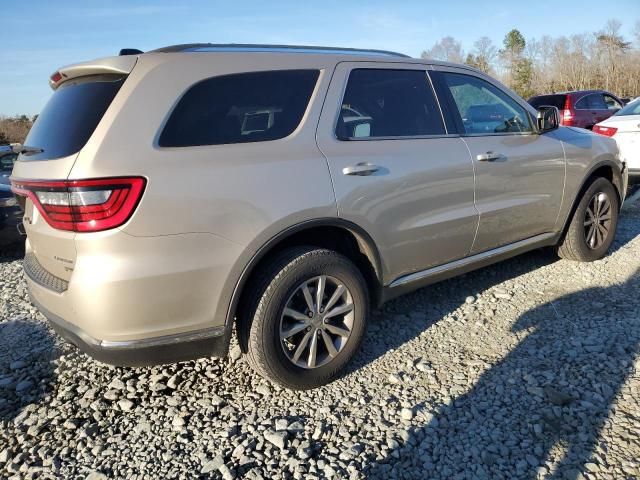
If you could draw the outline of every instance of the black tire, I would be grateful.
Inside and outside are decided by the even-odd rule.
[[[287,388],[299,390],[310,389],[329,383],[338,376],[360,347],[366,329],[369,307],[369,297],[367,285],[360,271],[350,260],[334,251],[309,247],[295,247],[283,251],[276,256],[268,267],[264,268],[253,283],[248,299],[248,308],[242,323],[242,334],[247,335],[247,351],[249,363],[258,374]],[[302,284],[320,276],[328,276],[333,280],[338,280],[349,292],[353,308],[349,316],[350,334],[332,359],[325,355],[326,364],[312,368],[300,368],[285,352],[284,341],[280,339],[281,320],[285,307]],[[320,339],[322,332],[316,332]]]
[[[620,205],[617,191],[610,181],[604,178],[597,178],[588,186],[576,208],[566,232],[557,249],[558,255],[565,259],[583,262],[590,262],[604,258],[614,239],[617,226]],[[589,228],[585,224],[588,215],[587,211],[593,199],[599,194],[605,194],[610,203],[611,217],[607,235],[602,242],[592,247],[588,242]]]

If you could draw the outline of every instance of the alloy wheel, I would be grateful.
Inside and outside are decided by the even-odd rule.
[[[584,222],[585,237],[587,245],[590,249],[595,250],[605,243],[609,235],[612,222],[612,204],[607,194],[603,192],[597,192],[590,200],[586,210]]]
[[[281,345],[286,356],[296,366],[307,369],[313,369],[325,365],[335,358],[345,346],[351,335],[354,319],[354,307],[352,295],[346,286],[333,276],[321,275],[307,280],[298,285],[286,303],[280,321],[279,337]]]

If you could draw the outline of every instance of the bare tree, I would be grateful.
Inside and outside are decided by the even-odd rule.
[[[460,43],[451,36],[443,37],[439,42],[437,42],[429,49],[422,53],[421,57],[425,59],[432,59],[459,63],[463,63],[464,59],[464,52]]]
[[[488,37],[481,37],[474,43],[473,48],[465,58],[466,63],[498,77],[522,95],[549,93],[564,90],[605,89],[621,96],[640,96],[640,20],[636,21],[633,28],[633,42],[627,40],[621,33],[621,23],[615,20],[609,20],[600,31],[553,38],[549,36],[526,39],[515,28],[506,34],[502,50],[498,52]],[[460,62],[464,55],[461,44],[451,37],[445,37],[423,53],[423,58],[432,58]]]
[[[494,73],[493,65],[497,56],[497,50],[489,37],[484,36],[474,42],[474,47],[471,53],[467,55],[466,63],[475,67],[489,74]]]

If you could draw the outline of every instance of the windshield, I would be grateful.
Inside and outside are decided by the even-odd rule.
[[[43,149],[42,153],[25,156],[21,156],[21,161],[45,160],[59,158],[71,155],[78,152],[84,146],[95,129],[123,83],[126,77],[119,75],[97,75],[82,77],[65,82],[56,90],[35,122],[23,145]]]
[[[615,114],[615,116],[636,115],[640,115],[640,99],[637,99],[629,103]]]

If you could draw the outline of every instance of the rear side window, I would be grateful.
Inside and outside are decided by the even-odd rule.
[[[336,128],[336,136],[342,140],[361,138],[421,136],[445,134],[443,120],[425,71],[415,70],[369,69],[355,69],[350,74]]]
[[[98,75],[81,77],[67,81],[58,87],[36,120],[25,141],[25,145],[42,149],[42,153],[21,157],[21,161],[45,160],[69,156],[78,152],[86,143],[124,82],[126,77],[119,75]]]
[[[209,78],[194,85],[183,95],[171,114],[159,138],[159,146],[164,147],[180,147],[258,142],[281,139],[291,134],[300,123],[306,109],[319,76],[319,70],[287,70],[244,73]]]
[[[543,95],[539,96],[533,97],[528,100],[528,103],[537,109],[542,106],[554,106],[560,110],[564,109],[566,99],[566,95]]]
[[[583,97],[578,100],[575,105],[575,109],[588,110],[607,110],[608,108],[601,94],[597,93],[598,94],[590,94]]]

